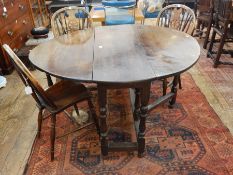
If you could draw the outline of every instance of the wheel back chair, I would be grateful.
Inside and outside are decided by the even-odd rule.
[[[220,61],[221,54],[226,53],[231,54],[231,57],[233,57],[233,52],[229,50],[228,51],[223,49],[225,43],[233,41],[233,7],[232,0],[214,0],[214,4],[215,14],[213,19],[214,21],[213,32],[211,37],[210,44],[208,50],[207,56],[212,58],[214,65],[212,65],[216,68],[219,64],[228,64],[233,65],[233,63],[229,61],[227,62]],[[220,36],[219,37],[220,42],[216,52],[213,51],[213,47],[216,42],[216,35]]]
[[[86,10],[87,7],[68,6],[70,7],[65,7],[58,10],[52,15],[51,20],[51,27],[55,38],[59,39],[58,38],[63,35],[68,35],[74,32],[80,32],[80,38],[77,39],[77,42],[82,42],[83,36],[85,36],[90,35],[93,31],[93,24],[92,19],[90,15]],[[48,74],[47,73],[47,77],[50,83],[47,83],[51,86],[53,83],[50,76],[48,78]],[[96,89],[96,86],[92,88]]]
[[[198,11],[197,18],[197,23],[195,36],[203,37],[202,36],[204,32],[205,34],[205,37],[203,47],[205,50],[207,47],[207,45],[209,41],[209,37],[211,29],[213,22],[213,17],[214,11],[213,4],[212,0],[199,0],[199,2],[197,4],[197,13]],[[204,31],[205,27],[206,29],[205,33]]]
[[[54,152],[56,133],[55,127],[57,114],[72,106],[76,109],[77,114],[79,113],[77,105],[78,102],[87,101],[90,111],[92,117],[96,126],[98,132],[99,130],[98,120],[92,103],[90,94],[84,85],[75,83],[71,81],[62,80],[49,87],[46,91],[45,91],[36,79],[30,72],[17,56],[8,45],[4,44],[3,47],[8,54],[18,74],[26,87],[31,88],[31,94],[35,101],[39,109],[38,118],[38,129],[37,134],[38,138],[40,137],[42,122],[43,119],[49,117],[51,118],[51,135],[50,133],[51,146],[50,150],[51,154],[51,160],[54,160]],[[45,109],[49,112],[49,115],[45,117],[42,116]],[[89,123],[88,126],[92,124],[94,123]],[[75,130],[82,129],[80,128]],[[69,133],[65,134],[66,135]]]
[[[194,10],[195,15],[196,15],[197,9],[197,1],[199,0],[165,0],[165,1],[164,5],[167,6],[173,4],[181,4],[185,5]]]
[[[85,31],[91,29],[92,29],[92,19],[90,15],[85,9],[85,7],[81,8],[83,7],[69,6],[71,7],[65,7],[61,9],[60,9],[54,13],[51,19],[51,25],[54,36],[57,38],[62,35],[68,34],[70,33],[84,30]]]
[[[105,19],[105,25],[113,25],[130,24],[134,24],[135,22],[135,14],[136,0],[122,0],[118,1],[114,0],[103,0],[102,3],[103,7],[104,5]]]
[[[157,26],[170,28],[184,32],[192,35],[194,31],[196,22],[196,18],[194,13],[193,10],[186,6],[181,4],[173,4],[165,7],[161,10],[158,16],[157,22],[156,24]],[[167,87],[172,85],[170,84],[172,83],[168,83],[167,79],[163,79],[163,95],[166,95]],[[180,90],[182,88],[180,75],[179,77],[178,75],[178,80]]]

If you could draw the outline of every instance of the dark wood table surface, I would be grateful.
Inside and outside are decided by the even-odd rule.
[[[150,92],[150,85],[152,80],[175,76],[173,86],[170,93],[158,100],[158,104],[169,99],[171,104],[174,104],[176,95],[177,76],[194,65],[198,59],[200,54],[200,48],[198,43],[194,38],[187,34],[170,29],[143,25],[122,25],[118,26],[95,27],[93,34],[85,34],[75,33],[70,36],[63,36],[58,39],[54,39],[39,45],[30,52],[29,57],[30,61],[39,69],[54,76],[82,82],[93,82],[97,83],[98,89],[98,95],[100,111],[101,148],[103,155],[107,155],[109,151],[125,150],[129,151],[137,149],[140,157],[142,156],[145,148],[145,141],[144,137],[145,129],[145,122],[148,111],[148,104]],[[107,134],[108,130],[106,122],[107,114],[107,94],[106,96],[107,89],[112,89],[123,88],[136,88],[135,112],[139,117],[134,116],[137,135],[137,143],[123,143],[119,144],[113,143],[108,143]]]
[[[76,43],[72,44],[64,42],[64,43],[56,39],[51,40],[38,46],[30,52],[29,59],[36,67],[48,73],[59,77],[88,82],[123,83],[155,79],[169,76],[184,71],[193,65],[198,59],[200,52],[199,44],[197,42],[193,37],[181,32],[169,29],[150,26],[138,25],[123,25],[119,26],[113,26],[97,27],[89,40],[81,44]],[[69,38],[64,38],[69,42]]]

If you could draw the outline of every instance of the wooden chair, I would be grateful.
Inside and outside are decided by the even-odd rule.
[[[213,22],[213,18],[214,10],[212,0],[199,0],[199,1],[197,5],[197,12],[198,10],[197,18],[196,35],[201,37],[202,36],[204,32],[204,28],[206,28],[207,29],[205,33],[205,38],[204,42],[203,47],[205,50],[207,48],[208,40],[209,42],[209,37],[211,29]]]
[[[135,22],[135,14],[136,0],[123,0],[119,1],[111,0],[103,0],[102,3],[103,7],[104,5],[105,19],[105,25],[115,25],[130,24],[134,24]]]
[[[32,96],[36,102],[39,109],[38,120],[38,129],[37,136],[40,137],[41,128],[43,117],[43,112],[45,109],[50,113],[49,115],[51,119],[51,133],[50,137],[51,143],[51,160],[54,160],[54,148],[56,132],[55,130],[56,120],[56,115],[59,113],[72,106],[76,109],[77,114],[79,114],[77,104],[78,102],[87,101],[90,109],[90,111],[96,125],[97,130],[99,130],[98,120],[92,103],[90,94],[84,85],[75,83],[71,81],[62,80],[45,90],[42,87],[36,79],[30,72],[8,45],[4,44],[3,47],[9,55],[12,62],[15,68],[21,79],[27,88],[31,88]],[[89,123],[89,125],[93,123]]]
[[[164,6],[167,6],[173,4],[181,4],[185,5],[194,10],[195,15],[196,15],[197,9],[197,1],[199,0],[165,0]]]
[[[194,13],[193,10],[186,6],[181,4],[173,4],[165,7],[161,10],[158,16],[157,22],[156,24],[157,26],[170,28],[184,32],[192,35],[194,31],[196,22],[196,18]],[[165,95],[167,90],[167,87],[171,85],[171,83],[168,84],[167,79],[164,79],[163,82],[163,95]],[[180,90],[182,88],[180,75],[178,78],[179,86]]]
[[[85,9],[87,7],[83,7],[69,6],[70,7],[65,7],[58,10],[52,15],[51,20],[51,27],[55,38],[59,38],[59,36],[60,36],[74,32],[82,31],[91,33],[93,30],[92,19],[90,15]],[[49,86],[53,85],[52,79],[51,79],[50,75],[46,74]]]
[[[211,37],[210,44],[208,50],[207,56],[212,58],[214,63],[214,67],[216,68],[219,64],[228,64],[233,65],[233,63],[231,62],[224,62],[220,61],[221,54],[224,53],[230,53],[232,57],[233,55],[232,51],[227,51],[223,49],[225,43],[233,41],[233,21],[232,16],[233,18],[233,13],[232,0],[215,0],[214,3],[215,14],[213,19],[214,21],[213,32]],[[213,50],[213,46],[216,40],[216,35],[218,35],[220,40],[220,42],[216,53]]]
[[[71,33],[77,31],[83,30],[87,30],[92,29],[92,19],[90,15],[85,9],[83,6],[83,8],[81,7],[71,6],[69,7],[65,7],[61,9],[60,9],[53,14],[51,20],[51,25],[54,36],[57,37],[62,35]]]

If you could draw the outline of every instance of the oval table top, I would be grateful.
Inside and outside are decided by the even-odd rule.
[[[200,55],[200,48],[198,42],[194,38],[187,34],[171,29],[152,26],[140,25],[120,25],[118,26],[112,26],[96,27],[91,35],[85,40],[85,34],[72,34],[72,36],[63,36],[58,39],[53,39],[36,47],[30,52],[29,57],[30,61],[39,69],[57,77],[85,82],[120,83],[130,83],[158,79],[167,77],[181,73],[193,66],[197,61]]]

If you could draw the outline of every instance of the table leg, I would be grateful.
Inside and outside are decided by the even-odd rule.
[[[180,75],[176,75],[178,76],[174,76],[173,82],[172,85],[171,92],[175,94],[174,95],[169,102],[169,107],[172,108],[176,101],[177,93],[177,89],[178,79]]]
[[[47,83],[49,87],[53,85],[53,83],[52,79],[50,75],[46,73],[47,81]]]
[[[107,115],[107,110],[106,106],[107,102],[107,89],[100,85],[98,85],[98,99],[99,103],[100,117],[100,132],[101,148],[102,155],[106,156],[107,154],[108,156],[108,149],[107,130],[108,130],[106,121]]]
[[[141,108],[140,117],[139,130],[137,139],[138,141],[138,157],[142,157],[145,150],[145,140],[144,135],[145,137],[146,123],[146,119],[148,115],[148,104],[150,96],[150,88],[151,84],[149,81],[148,83],[144,83],[143,89],[142,87],[140,90],[141,95],[140,93],[141,101]]]
[[[138,121],[140,117],[139,114],[140,116],[140,89],[136,88],[135,89],[135,97],[134,108],[134,112],[133,116],[135,121]]]

